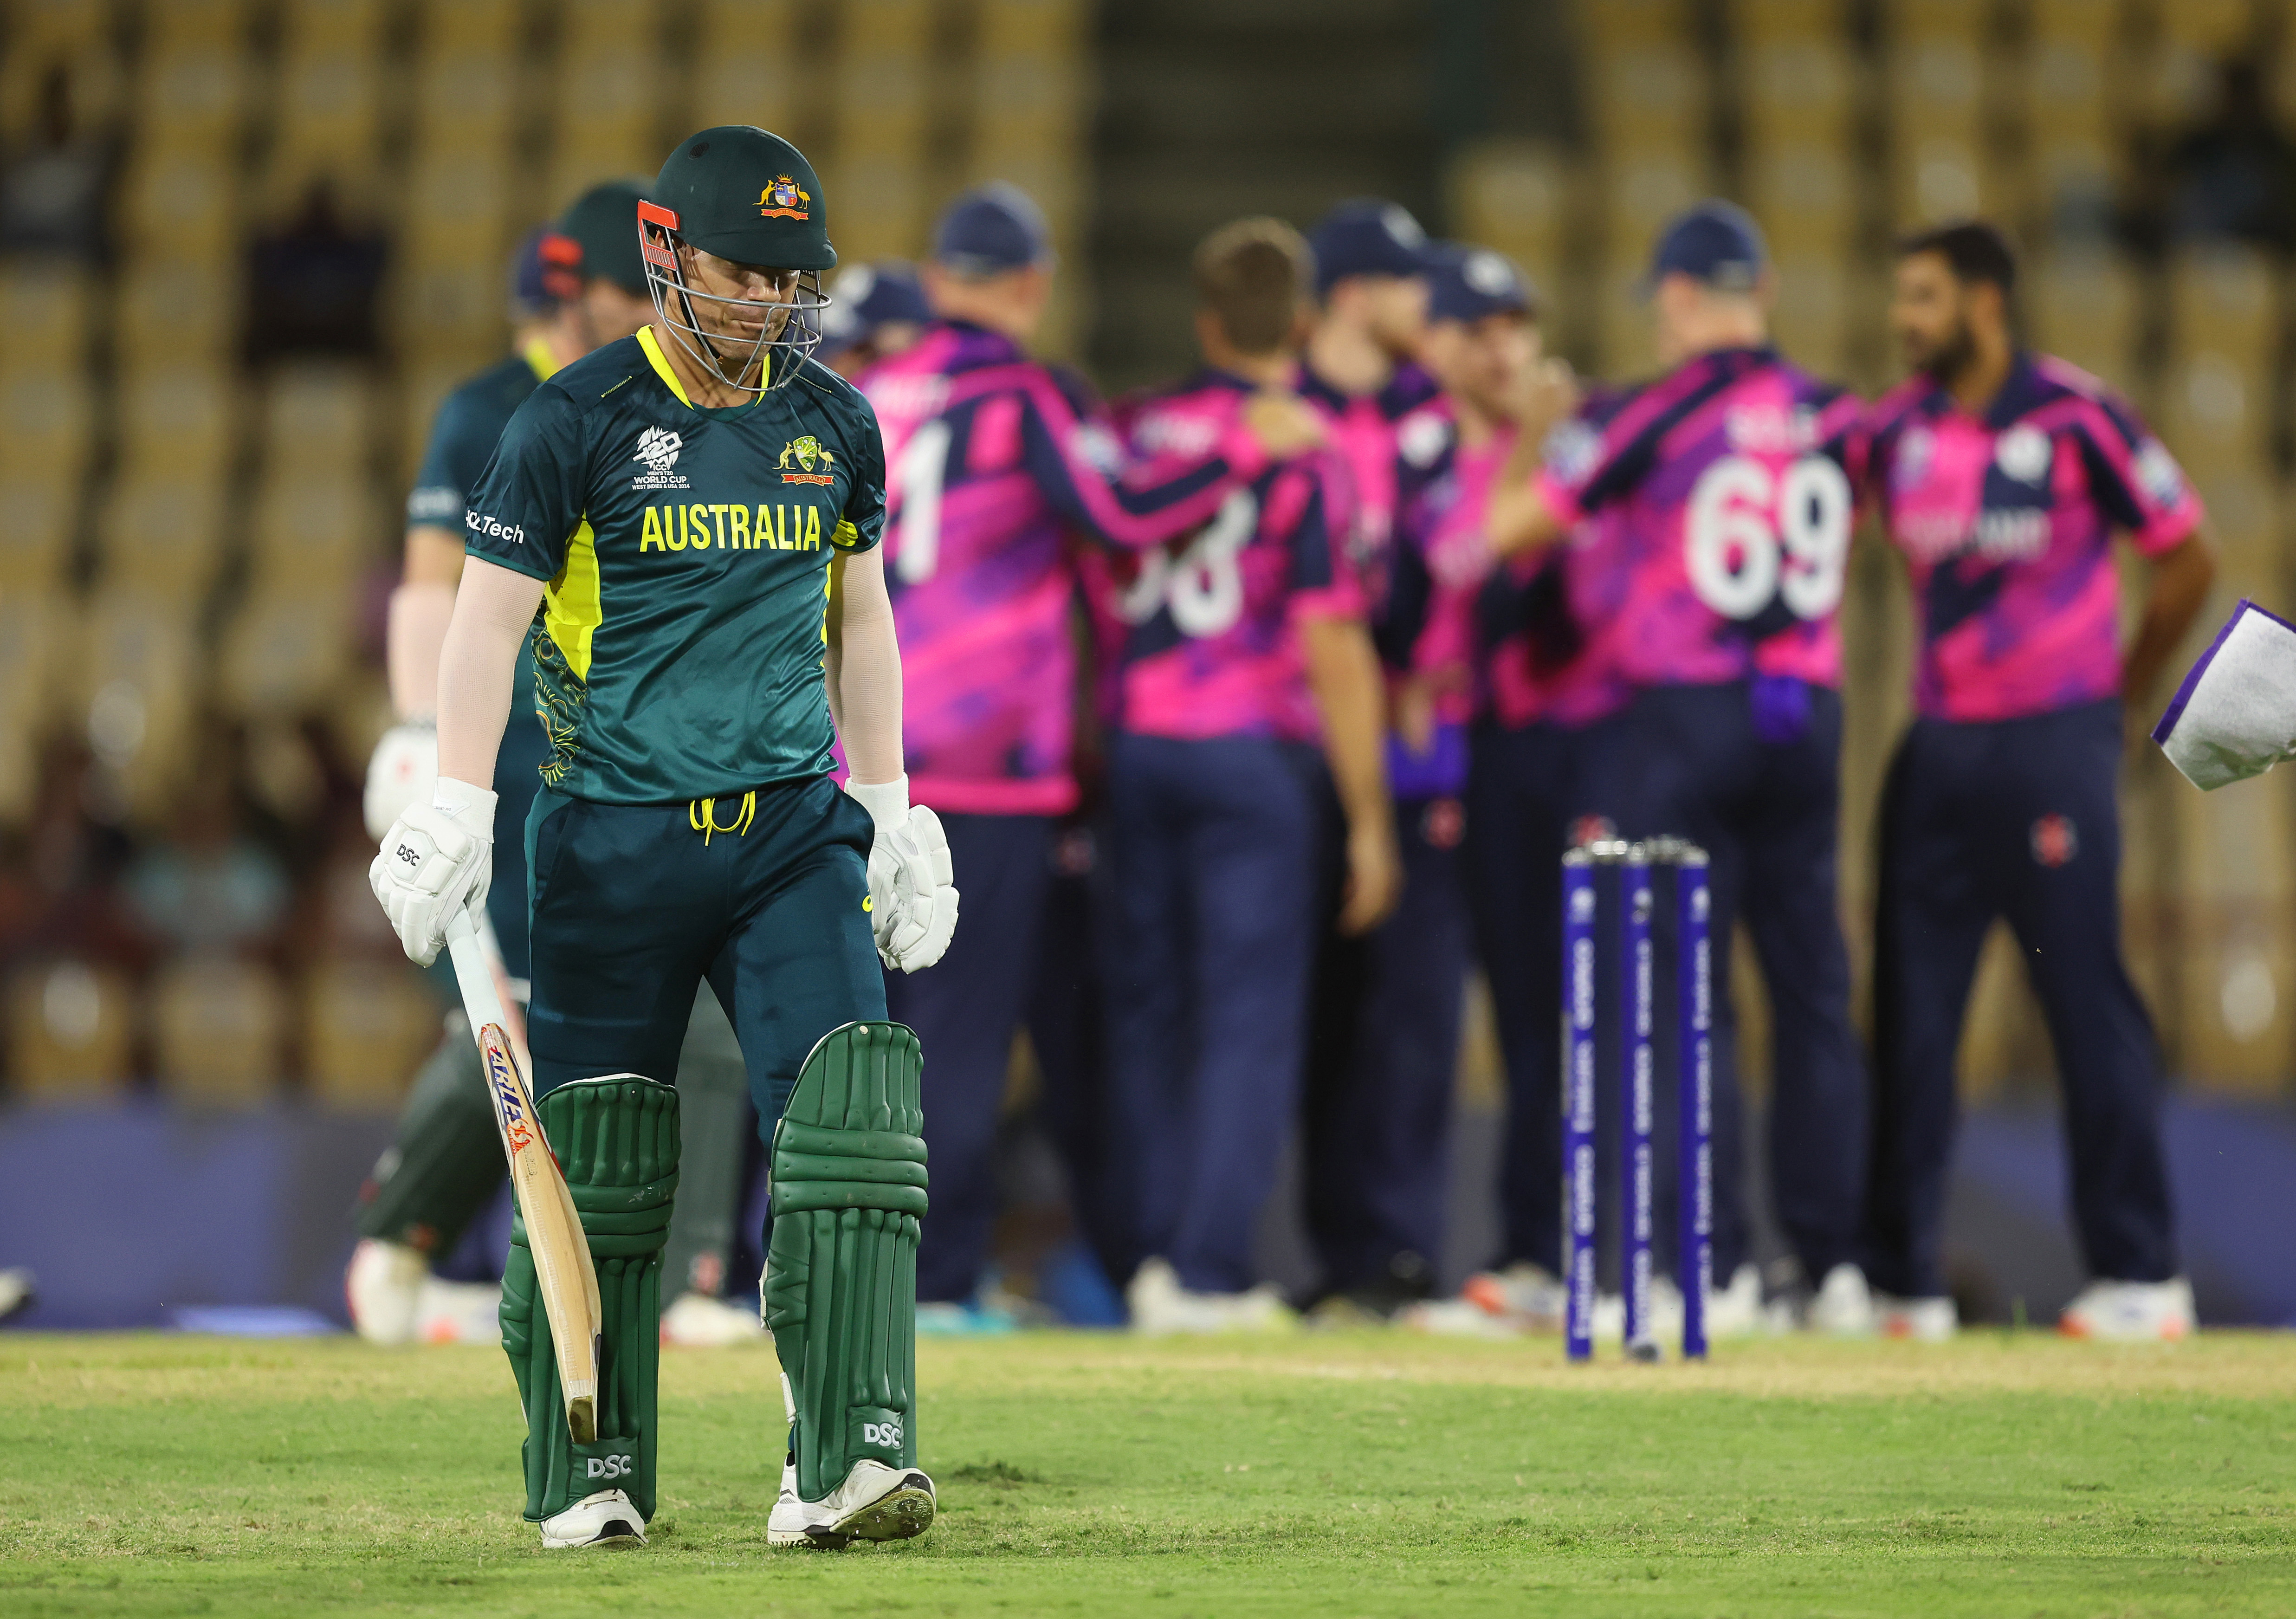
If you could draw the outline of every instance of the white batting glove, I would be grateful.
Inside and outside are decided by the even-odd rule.
[[[909,805],[906,775],[887,784],[849,784],[847,791],[871,813],[876,827],[869,864],[873,935],[884,966],[910,973],[936,964],[947,950],[957,921],[959,895],[953,881],[953,864],[943,826],[931,809]]]
[[[370,883],[411,960],[430,966],[443,944],[446,929],[456,914],[483,906],[490,887],[495,793],[452,778],[439,777],[430,803],[410,805],[391,826],[370,869]]]
[[[389,729],[378,742],[366,773],[363,801],[364,821],[370,836],[380,841],[412,804],[429,804],[434,793],[438,772],[438,745],[435,721],[427,719],[400,722]]]

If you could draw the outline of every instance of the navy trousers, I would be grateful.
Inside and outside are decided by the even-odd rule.
[[[1813,1281],[1858,1253],[1866,1160],[1867,1090],[1862,1051],[1850,1019],[1850,974],[1838,906],[1837,860],[1841,704],[1838,692],[1810,689],[1806,721],[1790,739],[1767,740],[1758,733],[1747,684],[1648,688],[1599,731],[1580,775],[1586,801],[1628,838],[1686,835],[1710,853],[1715,1021],[1715,1279],[1723,1286],[1747,1255],[1747,1226],[1740,1173],[1742,1148],[1729,973],[1733,926],[1743,917],[1760,961],[1772,1007],[1775,1067],[1769,1141],[1775,1212],[1789,1244]],[[1672,1017],[1660,1018],[1661,1072],[1672,1081]],[[1662,898],[1659,921],[1669,958],[1672,908]]]
[[[1956,1120],[1955,1060],[1983,937],[1997,916],[2011,923],[2047,1022],[2063,1086],[2075,1223],[2089,1271],[2099,1278],[2165,1280],[2177,1270],[2171,1205],[2157,1120],[2160,1063],[2151,1023],[2122,963],[2117,886],[2120,848],[2116,785],[2122,749],[2120,705],[2108,701],[2042,716],[1976,725],[1916,720],[1891,764],[1883,806],[1875,1014],[1877,1100],[1867,1221],[1867,1266],[1876,1286],[1908,1297],[1945,1293],[1941,1252],[1946,1189]]]
[[[970,1298],[980,1282],[998,1210],[996,1148],[1014,1032],[1027,1021],[1044,946],[1056,823],[1041,816],[943,815],[962,898],[962,919],[947,952],[937,965],[916,973],[886,974],[889,1015],[916,1031],[924,1053],[923,1096],[931,1175],[931,1214],[918,1254],[917,1286],[920,1302],[955,1302]]]
[[[1477,949],[1488,979],[1507,1082],[1508,1104],[1499,1192],[1503,1248],[1493,1267],[1525,1261],[1562,1274],[1561,1015],[1561,858],[1576,804],[1578,756],[1601,732],[1578,733],[1543,724],[1519,729],[1480,728],[1472,740],[1465,851]]]
[[[1449,1136],[1471,937],[1459,867],[1467,815],[1460,799],[1445,797],[1398,800],[1394,808],[1406,886],[1397,909],[1377,930],[1359,939],[1342,939],[1324,925],[1316,981],[1302,1117],[1306,1228],[1322,1264],[1324,1291],[1369,1290],[1398,1301],[1431,1289],[1442,1257],[1449,1165]],[[1326,805],[1327,866],[1344,877],[1344,823],[1334,797]]]
[[[1252,1239],[1298,1101],[1316,910],[1317,758],[1301,745],[1244,737],[1191,741],[1119,733],[1109,752],[1113,900],[1104,937],[1113,1130],[1129,1150],[1114,1168],[1133,1215],[1135,1253],[1166,1258],[1190,1289],[1234,1293],[1253,1284]]]
[[[866,859],[874,834],[869,814],[826,777],[757,789],[735,832],[696,830],[694,805],[604,805],[541,791],[528,820],[532,991],[528,1021],[537,1097],[573,1079],[627,1072],[674,1083],[699,984],[705,976],[734,1023],[762,1135],[771,1136],[805,1059],[821,1037],[847,1023],[885,1018],[883,977],[869,928]],[[743,798],[718,799],[717,815],[732,820]]]

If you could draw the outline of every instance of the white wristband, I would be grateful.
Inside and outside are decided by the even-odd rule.
[[[431,807],[476,835],[491,842],[497,796],[493,791],[443,776],[437,779]]]
[[[890,782],[865,784],[848,780],[846,792],[866,810],[880,828],[894,827],[906,821],[910,808],[909,778],[904,774]]]

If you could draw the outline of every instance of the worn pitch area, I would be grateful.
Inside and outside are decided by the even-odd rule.
[[[148,1614],[1147,1615],[2172,1615],[2296,1612],[2296,1335],[2210,1335],[2188,1344],[2119,1350],[2026,1335],[1976,1335],[1948,1348],[1797,1342],[1723,1347],[1708,1367],[1563,1366],[1555,1342],[1474,1345],[1368,1335],[1167,1344],[1081,1335],[920,1345],[920,1458],[942,1486],[940,1521],[920,1541],[832,1554],[767,1551],[765,1521],[779,1480],[781,1404],[769,1352],[665,1352],[661,1378],[660,1511],[645,1550],[545,1554],[520,1516],[518,1410],[504,1357],[484,1350],[376,1351],[348,1341],[259,1344],[185,1337],[51,1337],[0,1335],[0,1401],[10,1418],[0,1488],[0,1611],[12,1615]]]

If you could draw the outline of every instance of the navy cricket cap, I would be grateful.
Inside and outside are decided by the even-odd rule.
[[[841,273],[829,290],[833,301],[821,313],[822,354],[829,357],[870,340],[881,326],[893,323],[926,324],[933,318],[914,266],[902,259],[888,259],[854,265]]]
[[[1646,290],[1652,289],[1668,275],[1683,274],[1721,291],[1741,292],[1753,291],[1768,259],[1761,228],[1745,210],[1726,201],[1711,198],[1687,210],[1671,221],[1659,238],[1644,283]]]
[[[631,181],[613,181],[591,187],[570,206],[554,228],[560,236],[572,242],[578,250],[574,265],[581,280],[605,279],[637,298],[649,295],[638,232],[636,207],[644,193],[640,184]]]
[[[936,222],[931,245],[931,258],[961,276],[977,279],[1036,265],[1050,265],[1055,259],[1049,226],[1041,209],[1027,193],[1010,183],[996,181],[972,189],[952,201]]]
[[[1490,250],[1443,242],[1431,246],[1428,253],[1430,292],[1428,320],[1471,323],[1494,314],[1532,315],[1537,308],[1536,293],[1523,273],[1507,257]]]
[[[551,285],[554,267],[545,259],[545,245],[555,234],[546,226],[531,229],[520,242],[512,257],[509,276],[512,317],[514,323],[522,323],[547,314],[558,299]]]
[[[1338,282],[1352,275],[1374,275],[1403,277],[1425,274],[1427,238],[1417,219],[1401,205],[1378,199],[1361,197],[1334,206],[1311,230],[1308,239],[1316,261],[1316,289],[1320,299]]]

